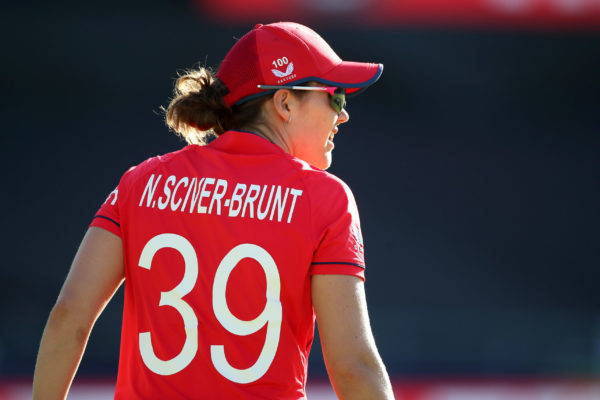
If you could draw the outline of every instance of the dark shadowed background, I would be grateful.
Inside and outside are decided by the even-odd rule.
[[[467,376],[597,376],[600,372],[600,29],[584,29],[473,24],[353,24],[351,19],[303,16],[297,19],[318,31],[345,60],[381,62],[386,66],[380,82],[348,103],[351,122],[340,129],[331,171],[352,186],[361,214],[367,259],[366,285],[375,339],[391,374],[396,377]],[[199,63],[217,68],[229,47],[257,22],[268,23],[273,19],[222,22],[185,1],[145,2],[132,0],[103,2],[15,3],[3,6],[0,21],[2,60],[0,67],[2,257],[0,275],[0,377],[31,377],[41,332],[80,241],[95,212],[126,169],[152,156],[180,148],[185,144],[165,128],[159,108],[167,104],[177,72]],[[80,370],[81,376],[111,376],[117,368],[122,290],[97,322]],[[318,345],[311,354],[311,376],[325,376]]]

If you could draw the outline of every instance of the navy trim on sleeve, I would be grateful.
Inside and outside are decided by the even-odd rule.
[[[120,224],[114,220],[108,217],[100,215],[95,215],[94,218],[103,218],[112,222],[118,227],[120,228]]]
[[[355,266],[360,268],[365,269],[365,266],[360,264],[345,262],[313,262],[312,265],[320,265],[335,264],[339,264],[350,265]]]

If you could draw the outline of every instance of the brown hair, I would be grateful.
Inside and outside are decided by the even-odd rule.
[[[205,144],[209,136],[218,136],[231,129],[239,129],[257,122],[262,118],[262,104],[273,95],[262,96],[239,105],[228,107],[224,104],[223,98],[229,91],[221,81],[215,77],[211,70],[200,66],[198,69],[188,70],[177,79],[174,89],[174,96],[165,110],[164,107],[166,124],[190,144]]]

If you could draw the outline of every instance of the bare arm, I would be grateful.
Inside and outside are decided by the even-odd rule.
[[[340,399],[393,399],[394,397],[388,374],[376,348],[369,321],[363,282],[357,277],[342,275],[313,275],[312,280],[312,298],[318,325],[326,367],[335,391]]]
[[[87,232],[75,257],[69,273],[48,319],[42,338],[35,369],[33,387],[33,399],[65,399],[84,351],[93,324],[124,279],[122,243],[119,237],[105,230],[92,227]]]

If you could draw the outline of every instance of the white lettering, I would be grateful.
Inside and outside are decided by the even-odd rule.
[[[242,205],[242,197],[246,190],[246,184],[238,183],[235,188],[231,198],[231,205],[229,209],[229,217],[236,217],[240,212]],[[237,202],[237,209],[235,205]]]
[[[189,183],[189,178],[185,177],[181,178],[175,187],[173,191],[173,194],[171,198],[171,209],[172,211],[176,211],[179,207],[183,200],[183,199],[180,198],[175,204],[175,199],[177,191],[180,185],[184,184],[184,187],[187,187]]]
[[[176,181],[176,176],[172,175],[168,177],[165,183],[164,190],[165,199],[163,203],[162,196],[158,198],[158,207],[160,210],[164,210],[168,204],[171,196],[171,189],[168,184],[174,185]]]
[[[194,209],[200,193],[202,187],[204,182],[205,178],[202,178],[198,184],[197,186],[198,186],[196,191],[192,193],[192,196],[190,204],[189,212],[192,213]]]
[[[273,216],[276,208],[278,212],[278,217],[277,222],[281,222],[287,199],[288,194],[290,189],[288,188],[285,189],[285,194],[282,201],[281,196],[281,186],[277,186],[277,189],[274,201],[269,220],[273,220]]]
[[[208,185],[210,185],[214,184],[215,180],[214,178],[205,178],[205,180],[198,202],[198,213],[206,213],[207,211],[207,207],[201,205],[202,201],[203,198],[208,197],[211,193],[211,191],[207,190],[206,190]]]
[[[227,190],[227,181],[222,179],[218,179],[216,184],[210,204],[208,214],[212,214],[213,205],[216,201],[217,205],[216,215],[221,215],[221,199],[224,197]],[[223,188],[221,192],[219,192],[219,188]]]
[[[264,185],[259,202],[257,210],[257,216],[259,220],[263,220],[267,215],[271,204],[273,193],[275,186],[271,184],[271,189],[267,204],[263,212],[262,209],[262,205],[264,197],[265,194],[268,186]]]
[[[148,195],[146,203],[146,207],[151,207],[152,201],[153,196],[158,184],[162,177],[162,175],[158,175],[158,177],[154,183],[153,185],[153,183],[155,175],[153,174],[152,174],[149,179],[143,193],[138,206],[142,206],[143,200],[147,193]]]
[[[184,211],[189,197],[190,195],[190,193],[194,192],[196,187],[197,182],[197,178],[195,177],[193,178],[192,179],[190,185],[187,192],[183,203],[181,209],[181,211]]]
[[[291,194],[293,197],[292,202],[289,213],[287,223],[290,223],[291,221],[293,212],[295,207],[296,201],[297,196],[298,196],[302,195],[303,191],[301,190],[291,188]]]
[[[249,216],[250,218],[254,218],[254,208],[253,204],[254,202],[258,197],[260,193],[260,186],[258,185],[252,184],[249,189],[244,203],[241,216],[244,217],[245,215],[246,209],[249,204],[251,205],[249,209]],[[254,195],[250,194],[254,191]]]
[[[284,77],[284,78],[277,80],[277,84],[281,84],[282,83],[296,78],[297,74],[292,74],[292,75]]]
[[[155,196],[157,188],[162,179],[162,175],[152,174],[148,179],[139,202],[140,207],[156,208],[162,210],[207,214],[222,215],[222,210],[229,217],[255,218],[262,221],[269,216],[269,220],[280,222],[285,219],[287,223],[291,223],[298,199],[303,194],[303,190],[279,185],[240,183],[236,183],[232,192],[227,188],[235,184],[226,180],[209,177],[178,177],[171,174],[164,182],[162,195]],[[119,190],[115,189],[106,199],[104,203],[116,204]]]

